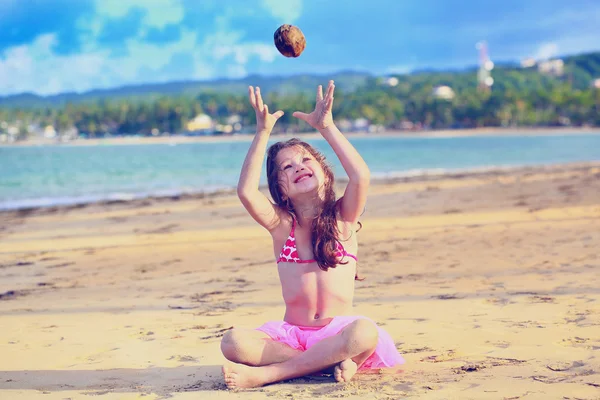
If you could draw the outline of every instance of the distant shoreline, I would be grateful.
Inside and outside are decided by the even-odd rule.
[[[543,128],[531,127],[499,128],[492,127],[484,128],[445,130],[400,131],[394,130],[376,133],[346,133],[347,138],[384,137],[436,138],[503,135],[512,136],[534,136],[580,134],[600,134],[600,127],[591,127],[587,128],[551,127]],[[149,137],[119,137],[88,139],[82,139],[64,143],[59,143],[53,140],[33,140],[8,144],[0,144],[0,147],[25,146],[43,146],[47,145],[66,146],[122,145],[151,144],[167,144],[172,145],[190,143],[200,143],[250,141],[254,138],[254,133],[230,136],[171,136]],[[283,140],[293,137],[300,137],[308,140],[321,138],[321,135],[315,132],[306,132],[291,134],[273,134],[271,138]]]
[[[559,163],[528,165],[498,166],[467,168],[442,171],[434,170],[424,170],[417,173],[401,174],[386,174],[373,176],[371,180],[372,186],[385,186],[399,183],[416,182],[424,183],[450,179],[457,180],[471,178],[487,178],[501,176],[510,176],[515,174],[538,173],[551,173],[569,171],[576,171],[593,168],[596,172],[600,172],[600,161],[587,161],[585,162]],[[169,203],[184,200],[215,198],[221,198],[235,195],[235,187],[224,187],[213,191],[179,192],[162,195],[151,194],[139,195],[129,195],[122,197],[103,198],[82,200],[76,199],[62,203],[33,204],[21,205],[16,207],[0,208],[0,217],[4,215],[17,215],[35,212],[50,214],[59,211],[65,211],[93,206],[98,206],[102,207],[117,204],[127,204],[133,207],[155,203]],[[347,181],[343,177],[336,182],[343,185]],[[262,184],[260,190],[267,192],[268,188]]]

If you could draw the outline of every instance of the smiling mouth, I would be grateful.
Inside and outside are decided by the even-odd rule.
[[[297,183],[301,181],[302,180],[304,180],[304,178],[308,178],[312,177],[312,174],[306,174],[302,175],[295,180],[294,183]]]

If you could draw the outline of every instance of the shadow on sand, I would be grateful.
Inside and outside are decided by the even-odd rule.
[[[206,366],[183,366],[171,368],[159,367],[152,367],[144,369],[131,369],[127,368],[100,370],[34,370],[12,371],[0,371],[0,398],[2,389],[7,390],[70,391],[78,391],[93,392],[93,394],[102,394],[112,392],[129,392],[152,393],[160,395],[167,395],[174,392],[195,391],[222,390],[227,389],[222,379],[221,365],[208,365]]]
[[[181,366],[172,368],[158,367],[152,367],[144,369],[131,369],[127,368],[100,370],[36,370],[0,371],[0,398],[2,398],[2,390],[32,390],[46,392],[69,391],[79,391],[94,395],[100,395],[108,393],[153,393],[167,398],[169,394],[178,392],[228,390],[222,379],[221,365],[200,365],[198,366]],[[331,390],[337,386],[331,375],[316,374],[278,383],[291,384],[315,385],[324,389]]]

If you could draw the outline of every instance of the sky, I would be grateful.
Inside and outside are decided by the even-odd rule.
[[[478,61],[476,42],[486,40],[490,58],[496,62],[519,61],[527,56],[539,59],[600,50],[600,0],[304,0],[0,0],[0,96],[28,92],[44,95],[149,83],[243,77],[254,74],[271,76],[307,73],[324,74],[352,70],[384,75],[403,73],[421,69],[458,69],[475,65]],[[278,53],[273,43],[273,32],[283,23],[296,24],[305,34],[307,47],[299,58],[286,58]]]

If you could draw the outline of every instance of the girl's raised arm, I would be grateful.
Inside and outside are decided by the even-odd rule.
[[[345,221],[355,224],[364,210],[366,203],[368,189],[370,182],[370,172],[368,166],[355,148],[338,129],[333,122],[332,110],[334,89],[334,81],[329,81],[326,96],[323,96],[322,85],[318,87],[317,92],[315,110],[309,114],[294,112],[293,116],[303,120],[319,131],[335,152],[348,176],[349,181],[341,201],[341,217]]]
[[[242,203],[251,216],[262,226],[266,228],[270,232],[279,225],[280,219],[276,206],[259,190],[260,176],[269,137],[276,121],[285,113],[281,110],[269,115],[268,107],[263,101],[261,96],[259,86],[254,89],[251,85],[249,88],[249,97],[251,105],[256,110],[257,126],[257,131],[243,164],[237,188],[237,193]]]

